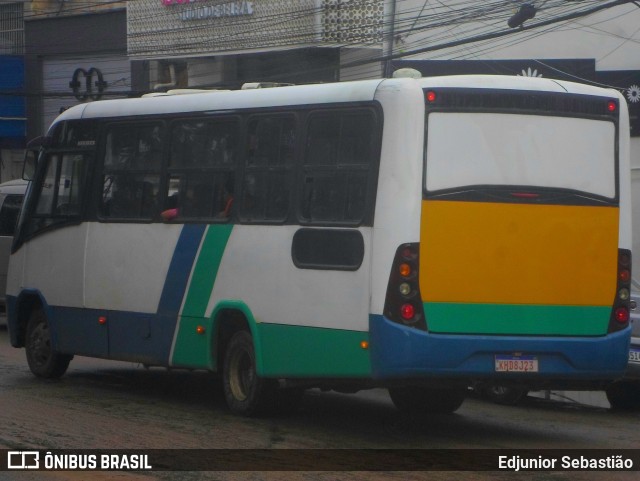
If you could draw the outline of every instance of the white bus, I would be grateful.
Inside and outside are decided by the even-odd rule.
[[[396,406],[411,412],[452,412],[462,404],[469,383],[482,379],[541,388],[601,388],[625,372],[629,339],[630,218],[628,113],[623,98],[615,91],[547,79],[488,76],[459,76],[416,79],[392,79],[102,101],[75,106],[60,115],[51,127],[19,223],[9,270],[8,290],[10,339],[13,347],[25,347],[30,369],[39,377],[61,377],[74,355],[133,361],[148,365],[211,370],[221,374],[227,402],[233,412],[248,415],[292,404],[307,387],[342,390],[387,387]]]

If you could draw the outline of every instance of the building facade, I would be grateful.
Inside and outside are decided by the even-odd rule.
[[[170,88],[227,87],[236,88],[245,82],[309,83],[381,77],[380,62],[350,68],[342,66],[358,60],[380,57],[381,53],[385,2],[365,0],[259,0],[249,1],[207,0],[140,0],[128,3],[128,52],[131,59],[138,63],[135,87],[159,90]]]
[[[45,9],[35,13],[25,19],[25,35],[27,42],[25,53],[26,89],[30,93],[27,100],[27,134],[29,138],[45,134],[50,124],[63,110],[79,103],[110,98],[131,96],[131,69],[126,48],[126,11],[123,4],[120,8],[78,12],[73,10],[59,15],[49,15]]]
[[[24,16],[23,3],[18,2],[0,4],[0,183],[21,175],[22,155],[26,140],[26,110],[24,56]]]

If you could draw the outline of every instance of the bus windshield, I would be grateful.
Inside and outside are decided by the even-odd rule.
[[[616,198],[615,155],[616,128],[614,122],[571,117],[494,113],[434,112],[427,117],[426,190],[431,192],[470,186],[540,186],[582,192],[611,199]]]

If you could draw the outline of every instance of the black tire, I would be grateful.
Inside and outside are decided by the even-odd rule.
[[[389,388],[389,394],[395,406],[400,410],[406,413],[413,415],[427,416],[431,414],[449,414],[455,412],[462,404],[467,395],[467,388],[453,388],[439,389],[416,386],[408,386],[404,387],[399,387]]]
[[[608,400],[611,406],[612,410],[623,411],[630,411],[640,409],[640,381],[623,381],[625,380],[612,383],[605,391]]]
[[[519,387],[508,386],[493,384],[483,387],[483,394],[489,399],[497,404],[506,405],[516,405],[522,401],[528,394],[528,389]]]
[[[50,379],[56,379],[62,376],[66,371],[73,356],[59,353],[53,349],[48,322],[42,310],[34,310],[29,319],[27,326],[25,345],[26,356],[29,367],[32,373],[38,377]]]
[[[223,364],[223,388],[226,402],[229,408],[233,413],[246,416],[260,415],[272,411],[276,403],[276,396],[277,384],[275,380],[260,378],[256,372],[255,354],[252,337],[248,331],[238,331],[233,336],[226,348]]]

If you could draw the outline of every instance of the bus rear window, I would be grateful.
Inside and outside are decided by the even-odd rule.
[[[577,191],[610,199],[616,198],[616,155],[615,145],[616,129],[614,123],[610,121],[570,117],[495,113],[432,112],[427,118],[426,170],[425,182],[428,193],[475,186],[512,186],[537,187]]]

